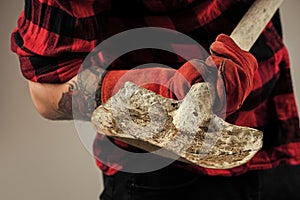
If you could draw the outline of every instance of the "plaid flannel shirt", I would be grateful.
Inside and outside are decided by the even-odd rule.
[[[84,59],[99,43],[113,35],[129,29],[140,27],[161,27],[176,30],[190,36],[207,49],[219,33],[231,34],[230,33],[254,0],[135,0],[129,1],[107,0],[81,0],[73,1],[51,0],[25,0],[25,7],[18,20],[17,28],[13,31],[11,39],[11,49],[19,55],[21,70],[25,78],[38,82],[59,83],[66,82],[76,75]],[[254,157],[249,163],[230,169],[222,170],[208,169],[179,162],[174,163],[179,166],[202,174],[228,176],[241,174],[249,170],[259,170],[272,168],[280,164],[300,164],[300,133],[298,116],[291,79],[288,52],[282,40],[282,33],[279,12],[278,10],[250,51],[257,59],[259,66],[254,78],[254,88],[243,104],[241,108],[234,113],[226,117],[226,121],[238,125],[252,127],[262,130],[264,134],[263,148]],[[122,65],[115,65],[116,68],[122,66],[121,70],[143,62],[162,62],[166,58],[165,62],[171,61],[179,66],[181,61],[174,55],[158,56],[154,53],[146,56],[136,56],[133,52],[121,60]],[[97,164],[104,173],[111,175],[122,169],[122,155],[114,155],[113,150],[101,161],[97,159]],[[102,152],[107,151],[99,133],[94,144],[95,157],[101,157]],[[104,165],[112,159],[121,161],[111,163],[114,167]],[[118,145],[125,148],[130,146],[118,141],[113,141]]]

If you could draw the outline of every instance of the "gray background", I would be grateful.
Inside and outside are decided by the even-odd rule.
[[[34,107],[29,96],[27,83],[20,73],[17,57],[10,50],[10,34],[16,24],[17,18],[23,7],[23,1],[17,0],[1,0],[0,21],[0,37],[1,41],[0,52],[0,60],[2,71],[0,75],[0,110],[1,114],[0,123],[0,199],[11,200],[23,199],[24,200],[79,200],[86,199],[88,200],[97,199],[102,187],[101,184],[101,174],[97,168],[91,155],[85,150],[78,137],[76,131],[72,122],[55,122],[46,120],[39,116]],[[300,41],[299,37],[300,25],[300,0],[286,0],[282,5],[281,9],[285,41],[290,52],[294,85],[297,98],[297,104],[300,105],[300,58],[299,54],[300,50]]]

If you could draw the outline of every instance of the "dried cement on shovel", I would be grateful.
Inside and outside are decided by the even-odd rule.
[[[232,168],[247,163],[259,150],[262,146],[262,141],[263,135],[261,131],[252,128],[233,125],[226,122],[222,119],[212,113],[212,102],[210,94],[210,83],[198,83],[192,86],[185,98],[181,101],[165,98],[153,92],[140,87],[128,81],[119,92],[108,100],[105,104],[98,107],[94,112],[92,116],[92,123],[98,132],[117,139],[150,152],[162,148],[179,156],[179,160],[207,168],[220,169]],[[167,152],[160,155],[169,157]]]

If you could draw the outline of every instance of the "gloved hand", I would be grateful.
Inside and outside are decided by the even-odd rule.
[[[253,83],[254,75],[256,71],[258,66],[257,62],[255,58],[251,53],[244,51],[228,36],[224,34],[220,34],[216,39],[216,41],[211,44],[210,50],[211,56],[208,57],[206,61],[207,66],[210,67],[216,66],[218,69],[218,77],[215,84],[217,94],[216,97],[216,101],[219,105],[214,104],[214,110],[222,110],[221,105],[224,105],[224,101],[226,100],[226,116],[234,112],[240,108],[242,104],[253,88]],[[225,86],[226,98],[225,97],[224,92],[221,88]]]
[[[101,94],[101,100],[103,104],[112,96],[123,86],[126,81],[129,81],[163,96],[167,98],[182,99],[189,90],[192,85],[198,82],[202,82],[203,80],[201,75],[206,73],[205,68],[206,70],[205,63],[199,60],[191,60],[184,64],[177,70],[170,68],[159,67],[147,68],[143,68],[128,70],[112,70],[107,72],[104,77],[102,81]]]

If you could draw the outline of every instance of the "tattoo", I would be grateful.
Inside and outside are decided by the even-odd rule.
[[[101,100],[99,95],[101,90],[101,85],[98,83],[101,83],[101,78],[102,72],[100,68],[92,67],[84,70],[79,73],[77,77],[77,80],[69,83],[69,88],[67,92],[62,93],[62,96],[58,104],[58,111],[61,117],[57,119],[76,119],[89,121],[94,110],[99,104]]]
[[[69,87],[67,92],[62,93],[62,96],[60,100],[59,99],[58,107],[58,111],[60,115],[61,116],[57,118],[60,119],[73,119],[72,104],[72,100],[75,89],[77,86],[76,82],[71,82],[73,83],[68,83]]]

